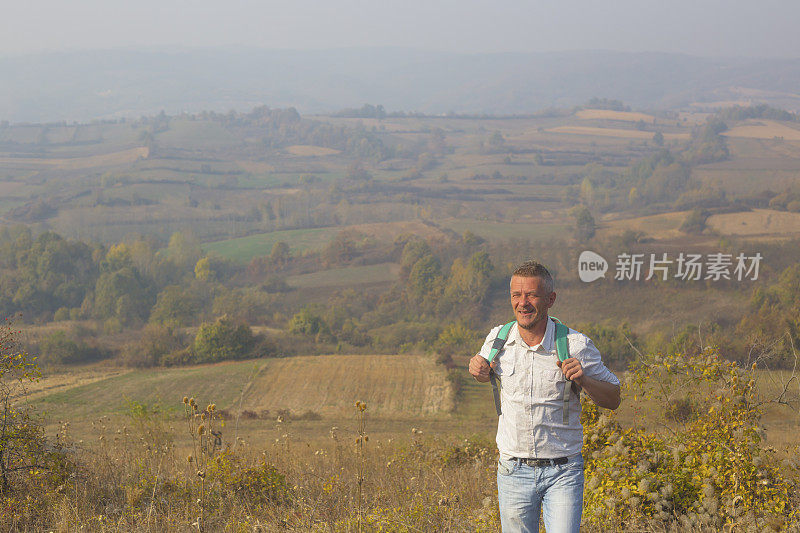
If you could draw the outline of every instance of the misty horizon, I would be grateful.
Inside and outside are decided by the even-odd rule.
[[[234,47],[184,48],[163,51],[140,48],[52,53],[0,58],[0,71],[4,72],[4,83],[0,88],[0,119],[15,123],[131,118],[160,113],[248,111],[263,104],[273,108],[294,107],[304,114],[324,114],[368,104],[381,105],[388,111],[403,111],[435,115],[452,113],[497,115],[528,114],[551,108],[571,108],[595,97],[619,100],[636,109],[678,109],[728,101],[750,104],[767,104],[792,111],[800,109],[800,61],[791,59],[715,59],[668,53],[589,51],[511,53],[436,52],[397,47],[354,47],[331,50],[266,50]]]
[[[5,51],[0,48],[0,59],[16,59],[30,57],[103,52],[136,52],[170,54],[200,52],[217,52],[221,51],[234,52],[281,53],[329,53],[359,51],[374,52],[404,52],[424,54],[445,54],[461,56],[486,56],[509,55],[538,56],[565,54],[587,54],[596,53],[629,55],[633,56],[645,55],[683,56],[688,58],[729,61],[746,60],[800,60],[800,53],[790,56],[778,54],[768,55],[707,54],[688,52],[672,52],[665,50],[626,50],[600,47],[588,48],[570,48],[547,50],[499,50],[489,51],[467,50],[449,50],[445,48],[420,47],[401,45],[362,45],[319,47],[271,47],[233,44],[225,45],[198,45],[170,44],[146,46],[134,44],[100,47],[61,46],[63,47],[23,51]]]
[[[378,46],[407,47],[448,52],[549,52],[571,50],[684,53],[701,57],[800,57],[800,36],[794,26],[800,15],[800,5],[786,0],[767,0],[759,3],[715,0],[700,2],[678,0],[669,3],[619,0],[611,4],[579,0],[562,3],[501,1],[490,4],[474,0],[429,2],[388,0],[375,5],[351,0],[332,3],[316,0],[305,0],[293,3],[254,3],[237,1],[222,5],[209,1],[149,0],[133,3],[86,0],[78,4],[66,4],[52,0],[37,0],[7,6],[0,28],[0,51],[15,54],[47,50],[77,50],[151,46],[241,46],[283,50],[325,50],[353,47]]]

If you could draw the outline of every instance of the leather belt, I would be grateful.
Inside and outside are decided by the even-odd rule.
[[[561,465],[568,463],[568,457],[560,457],[558,458],[545,459],[539,458],[513,458],[523,464],[533,467],[539,467]]]

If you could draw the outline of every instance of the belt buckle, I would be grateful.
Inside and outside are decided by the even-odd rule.
[[[546,459],[532,458],[521,458],[522,462],[528,466],[533,467],[539,467],[549,465],[550,461]]]

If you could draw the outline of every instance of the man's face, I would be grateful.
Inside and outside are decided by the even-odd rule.
[[[533,329],[548,317],[547,312],[555,301],[556,295],[555,291],[548,293],[544,280],[538,277],[530,277],[512,276],[510,286],[511,302],[518,325],[525,329]]]

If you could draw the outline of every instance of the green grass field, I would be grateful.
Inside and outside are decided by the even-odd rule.
[[[164,411],[177,413],[184,395],[194,396],[203,405],[213,401],[221,408],[230,408],[239,397],[243,388],[264,365],[264,361],[241,361],[191,367],[154,370],[135,370],[88,384],[79,386],[39,397],[33,403],[50,420],[64,420],[91,419],[106,415],[117,415],[129,412],[128,402],[138,402],[152,407],[157,406]]]
[[[203,245],[203,252],[218,255],[225,258],[242,263],[247,263],[255,257],[268,255],[276,242],[283,241],[289,245],[292,252],[297,253],[308,250],[321,248],[328,243],[338,230],[334,228],[315,228],[313,229],[288,230],[252,235],[250,236],[207,243]]]

